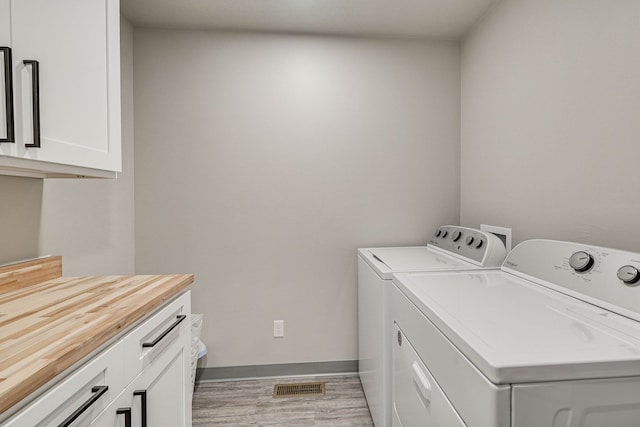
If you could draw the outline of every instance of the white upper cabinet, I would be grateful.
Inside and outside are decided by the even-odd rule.
[[[12,55],[13,100],[15,127],[15,143],[0,142],[0,173],[33,176],[85,176],[112,177],[121,170],[121,149],[119,0],[0,0],[0,47],[10,47]],[[9,114],[3,106],[0,139],[7,136]],[[8,89],[3,85],[3,101],[7,99]]]

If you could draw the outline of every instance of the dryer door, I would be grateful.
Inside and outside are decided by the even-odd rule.
[[[444,394],[427,368],[419,357],[409,341],[395,322],[394,325],[393,366],[393,414],[392,427],[462,427],[466,426]]]

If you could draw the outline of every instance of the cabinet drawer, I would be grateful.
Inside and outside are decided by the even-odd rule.
[[[124,338],[127,357],[124,368],[130,381],[134,378],[173,342],[177,340],[185,340],[190,343],[190,290],[183,293],[172,301],[165,305],[158,311],[145,320]]]
[[[86,425],[100,413],[117,395],[127,383],[127,379],[122,375],[120,368],[124,356],[124,347],[121,342],[117,342],[84,365],[43,394],[8,421],[2,426],[19,427],[32,426],[36,427],[57,426],[67,419],[76,411],[83,407],[87,407],[77,418],[73,425]]]

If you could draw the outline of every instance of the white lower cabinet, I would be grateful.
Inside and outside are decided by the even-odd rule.
[[[169,339],[149,364],[127,387],[90,425],[94,427],[138,427],[157,426],[186,427],[191,426],[191,405],[190,372],[187,368],[190,364],[190,354],[189,347],[185,347],[177,335]]]
[[[190,292],[187,291],[162,308],[113,344],[66,377],[55,386],[24,408],[2,425],[7,427],[44,426],[140,427],[149,426],[191,427],[190,334]]]

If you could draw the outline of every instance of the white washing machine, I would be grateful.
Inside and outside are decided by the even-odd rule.
[[[392,315],[394,320],[393,373],[393,426],[549,427],[640,427],[640,254],[574,243],[544,240],[531,240],[522,243],[511,251],[500,270],[434,274],[411,273],[395,275],[392,291]]]
[[[376,427],[387,427],[391,425],[391,380],[392,320],[390,316],[390,293],[393,273],[424,271],[435,272],[477,270],[491,268],[498,269],[507,253],[503,242],[493,234],[478,230],[456,226],[442,226],[436,230],[427,246],[416,247],[362,248],[358,250],[358,316],[359,374],[374,423]]]

